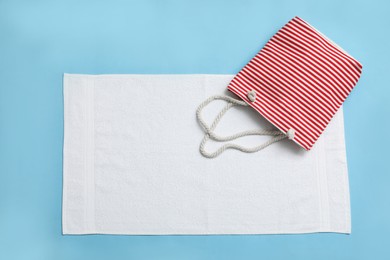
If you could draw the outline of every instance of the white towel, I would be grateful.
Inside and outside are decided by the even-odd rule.
[[[63,216],[63,234],[264,234],[330,232],[350,233],[350,212],[348,179],[342,109],[338,112],[312,150],[308,152],[287,139],[257,153],[249,154],[230,149],[215,159],[205,159],[199,152],[199,144],[204,134],[195,117],[195,112],[199,104],[209,96],[217,94],[226,94],[226,88],[233,75],[75,75],[65,74],[64,79],[64,107]],[[215,131],[221,134],[232,134],[241,130],[272,127],[251,108],[231,108]],[[236,143],[254,146],[264,141],[267,137],[252,136],[243,138]],[[222,101],[203,111],[210,122],[223,105]],[[212,143],[206,148],[212,150],[219,147],[220,143]]]

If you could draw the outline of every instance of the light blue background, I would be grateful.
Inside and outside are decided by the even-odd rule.
[[[390,7],[387,1],[199,1],[80,1],[32,1],[0,0],[0,259],[228,259],[390,259],[390,166],[390,122],[389,45]],[[252,57],[279,28],[295,15],[302,17],[355,56],[363,65],[363,75],[356,88],[345,103],[345,123],[352,209],[352,235],[322,234],[303,235],[209,236],[61,236],[61,227],[63,107],[62,92],[62,73],[211,73],[234,74]]]

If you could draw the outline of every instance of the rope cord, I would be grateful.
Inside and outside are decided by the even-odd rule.
[[[220,136],[213,132],[222,118],[229,109],[235,106],[243,106],[247,107],[249,105],[245,102],[228,96],[215,95],[217,96],[212,96],[205,100],[198,108],[196,112],[196,116],[199,123],[205,131],[205,135],[202,140],[200,146],[200,152],[204,157],[209,158],[214,158],[218,156],[228,149],[235,149],[247,153],[253,153],[261,150],[272,144],[287,138],[290,139],[294,139],[294,132],[291,128],[286,135],[282,132],[278,130],[272,130],[258,129],[245,131],[235,134],[227,136]],[[273,136],[273,138],[260,145],[253,147],[246,147],[232,143],[228,143],[222,146],[215,151],[210,153],[205,150],[205,145],[210,139],[216,141],[221,142],[226,141],[230,141],[246,136],[250,136],[253,135],[266,135]],[[216,117],[210,127],[205,121],[204,121],[201,114],[203,109],[214,100],[223,100],[227,102],[227,104],[219,113]]]

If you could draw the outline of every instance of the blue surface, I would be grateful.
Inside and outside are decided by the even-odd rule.
[[[390,5],[388,1],[254,1],[72,1],[10,1],[0,0],[0,259],[248,259],[390,259],[389,237],[390,225],[390,167],[389,138],[390,89],[387,77],[390,72],[389,32],[390,20]],[[363,64],[363,75],[356,88],[345,103],[345,122],[352,205],[352,235],[322,234],[305,235],[231,236],[61,236],[61,227],[63,107],[62,94],[62,73],[69,73],[236,73],[265,43],[279,28],[295,15],[302,17],[344,48]]]

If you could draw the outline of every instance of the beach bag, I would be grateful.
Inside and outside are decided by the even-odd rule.
[[[295,17],[280,29],[255,56],[232,80],[228,86],[228,90],[235,94],[239,99],[222,95],[210,97],[201,104],[196,111],[197,119],[205,133],[200,146],[200,153],[207,158],[215,158],[227,149],[235,149],[249,153],[256,152],[276,142],[286,139],[291,140],[304,149],[308,151],[312,148],[344,101],[357,83],[362,71],[362,65],[345,51],[301,18]],[[276,130],[258,129],[241,132],[230,136],[219,136],[214,130],[225,113],[233,106],[246,106],[252,108],[276,127]],[[208,152],[205,146],[209,139],[220,142],[231,141],[247,135],[269,135],[273,137],[261,145],[253,147],[246,147],[232,143],[227,143],[213,152]],[[202,117],[202,109],[215,100],[225,100],[227,104],[216,117],[213,123],[209,126]]]

